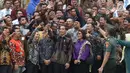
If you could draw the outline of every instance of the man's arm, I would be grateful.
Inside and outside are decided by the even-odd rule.
[[[111,53],[112,45],[111,46],[110,42],[107,41],[105,44],[106,49],[106,53],[105,53],[103,62],[101,66],[98,70],[99,70],[99,73],[102,73],[105,66],[109,59]]]
[[[103,62],[101,66],[103,69],[104,67],[108,61],[110,54],[110,52],[106,52],[104,58]]]
[[[117,40],[118,44],[122,46],[130,47],[130,42],[129,41]]]

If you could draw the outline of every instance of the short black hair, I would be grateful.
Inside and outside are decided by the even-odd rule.
[[[10,0],[4,0],[4,3],[2,4],[4,4],[9,1],[10,2],[12,1]]]
[[[74,8],[70,8],[72,9],[68,9],[68,11],[72,11],[73,9],[77,10]]]
[[[17,10],[16,13],[17,15],[19,11],[23,13],[25,13],[21,10]]]
[[[3,30],[5,29],[9,29],[9,28],[5,26],[4,25]]]
[[[67,30],[66,26],[65,25],[61,25],[60,24],[59,29],[62,27],[65,27],[65,30]]]
[[[13,6],[16,1],[18,1],[21,5],[21,0],[13,0],[12,3],[13,1]]]
[[[129,10],[130,8],[130,3],[126,8],[126,10]]]
[[[45,6],[49,5],[45,3],[40,3],[39,6],[42,7],[43,5],[47,5]]]
[[[92,16],[93,15],[89,12],[87,12],[83,15],[89,14],[90,16],[91,18]]]
[[[4,16],[6,17],[10,16],[11,18],[11,16],[12,15],[8,14]]]
[[[110,37],[111,36],[116,37],[116,33],[117,29],[116,27],[112,27],[109,29],[107,29],[107,31]]]
[[[105,18],[103,19],[107,21],[106,17],[102,15],[102,16],[99,17],[99,21],[100,19],[101,18]]]
[[[22,16],[18,18],[19,23],[23,17],[24,18],[27,20],[28,23],[28,18],[26,16]]]
[[[62,11],[60,12],[64,13],[63,10],[60,9],[56,10],[55,14],[57,11]]]

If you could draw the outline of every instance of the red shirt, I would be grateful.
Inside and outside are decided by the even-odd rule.
[[[11,39],[9,43],[11,50],[11,57],[13,61],[16,65],[23,66],[25,63],[25,56],[22,42],[19,40],[17,40]]]

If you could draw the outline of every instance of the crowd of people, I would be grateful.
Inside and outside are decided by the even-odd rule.
[[[2,8],[0,11],[0,73],[130,73],[130,38],[130,4],[129,0],[3,0]],[[0,5],[1,6],[2,1]]]

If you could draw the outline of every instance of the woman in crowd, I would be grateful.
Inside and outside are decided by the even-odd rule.
[[[86,63],[86,61],[90,55],[91,46],[90,42],[86,40],[86,38],[85,31],[79,30],[78,33],[77,37],[78,35],[78,41],[75,43],[74,48],[73,56],[74,62],[74,69],[73,67],[74,71],[73,69],[74,72],[72,73],[89,73],[89,64]]]

